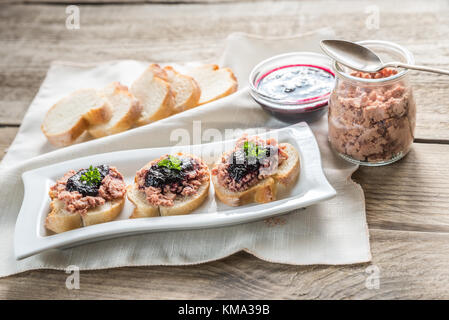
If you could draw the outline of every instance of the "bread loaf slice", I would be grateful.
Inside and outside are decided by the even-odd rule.
[[[151,64],[143,73],[139,78],[134,81],[130,88],[130,92],[138,99],[143,108],[140,116],[137,121],[137,125],[144,125],[167,117],[174,113],[175,97],[168,80],[166,72],[157,64]]]
[[[70,145],[91,125],[100,124],[109,121],[112,116],[112,107],[105,97],[100,94],[94,89],[83,89],[74,92],[68,96],[60,100],[53,106],[49,110],[45,116],[41,129],[48,139],[50,143],[58,147]]]
[[[196,82],[192,77],[185,75],[181,74],[176,71],[171,66],[167,66],[163,69],[166,71],[168,81],[170,82],[172,90],[175,92],[175,103],[174,108],[175,114],[192,108],[198,105],[201,94],[200,88]]]
[[[81,215],[78,213],[71,213],[65,209],[65,203],[62,201],[57,199],[53,199],[50,204],[51,211],[47,216],[45,224],[46,228],[56,233],[60,233],[86,226],[112,221],[119,215],[123,208],[125,201],[125,197],[109,201],[108,201],[102,205],[94,208],[89,209],[85,215]]]
[[[237,80],[231,69],[227,68],[219,68],[219,66],[214,64],[207,64],[190,70],[186,73],[195,79],[199,86],[201,91],[200,99],[198,104],[201,105],[213,101],[231,94],[236,91],[238,87]]]
[[[118,82],[113,82],[104,88],[101,92],[111,105],[112,109],[112,117],[107,123],[91,126],[88,130],[91,135],[97,138],[122,132],[132,127],[140,116],[142,111],[142,107],[137,99],[129,92],[127,87],[122,85]]]

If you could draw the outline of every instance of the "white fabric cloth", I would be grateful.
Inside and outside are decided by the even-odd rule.
[[[220,61],[221,65],[231,67],[239,79],[240,90],[233,95],[146,126],[115,135],[78,144],[57,150],[50,146],[40,130],[40,125],[47,109],[60,98],[78,88],[87,87],[99,88],[112,81],[121,81],[127,85],[142,72],[148,63],[127,60],[108,62],[93,66],[58,63],[52,64],[38,94],[30,106],[18,134],[0,167],[0,277],[28,270],[42,268],[63,269],[70,265],[77,265],[81,270],[144,265],[180,265],[195,264],[223,258],[243,249],[264,260],[281,263],[302,265],[313,264],[347,264],[365,262],[371,259],[363,192],[360,186],[353,182],[349,177],[358,168],[341,160],[331,152],[327,140],[327,122],[325,117],[311,125],[319,144],[326,175],[338,194],[331,200],[286,214],[275,221],[260,221],[228,227],[199,230],[154,233],[108,240],[64,250],[53,250],[19,261],[15,260],[13,254],[13,239],[15,223],[23,198],[23,186],[21,175],[24,171],[77,157],[113,151],[171,145],[170,132],[180,127],[192,132],[195,121],[201,121],[201,130],[215,128],[221,131],[228,128],[278,128],[286,125],[268,115],[250,97],[246,87],[249,72],[256,63],[275,54],[292,51],[318,51],[319,39],[332,37],[330,30],[321,30],[313,34],[281,39],[267,39],[241,34],[233,34],[228,37],[225,50]]]

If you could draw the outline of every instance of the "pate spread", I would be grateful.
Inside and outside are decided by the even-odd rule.
[[[51,187],[49,193],[51,199],[56,199],[64,201],[66,210],[73,213],[78,213],[82,215],[86,214],[89,209],[103,205],[106,201],[123,198],[126,192],[126,186],[122,174],[114,167],[110,167],[102,165],[95,168],[100,176],[96,182],[83,181],[83,176],[90,170],[86,169],[82,169],[77,172],[73,170],[68,171],[63,177],[56,181],[56,184]]]
[[[289,157],[283,147],[279,147],[277,142],[274,138],[264,140],[256,136],[248,138],[246,134],[237,141],[234,149],[228,153],[224,153],[219,164],[213,169],[211,173],[216,176],[219,184],[231,191],[236,192],[244,191],[256,184],[261,180],[275,173],[279,165]]]
[[[200,159],[188,156],[175,156],[165,155],[160,158],[152,161],[146,166],[137,172],[136,177],[136,182],[140,190],[144,192],[147,200],[151,205],[158,206],[173,206],[177,196],[188,196],[196,194],[201,185],[210,179],[207,165]],[[176,166],[171,162],[175,162]]]
[[[337,85],[330,98],[329,119],[329,140],[336,151],[359,161],[374,162],[387,161],[398,155],[407,153],[413,141],[416,118],[416,106],[410,89],[401,82],[397,82],[393,84],[367,85],[356,85],[349,82],[342,82]],[[351,76],[372,79],[386,78],[397,73],[394,69],[383,69],[381,72],[373,73],[352,72]]]

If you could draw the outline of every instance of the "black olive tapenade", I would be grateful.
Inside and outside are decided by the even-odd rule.
[[[180,170],[157,165],[159,164],[152,165],[148,170],[145,177],[145,182],[144,186],[147,187],[163,188],[164,185],[178,184],[185,180],[186,172],[194,170],[194,164],[191,158],[185,158],[181,160]]]
[[[271,146],[266,146],[265,151],[262,155],[256,156],[252,156],[247,154],[244,149],[239,149],[232,153],[230,157],[229,165],[227,169],[229,176],[234,180],[238,182],[246,176],[259,170],[260,167],[268,161],[271,154],[276,154],[275,149]]]
[[[98,195],[98,191],[101,186],[102,181],[109,173],[109,166],[105,165],[100,165],[95,167],[100,174],[101,179],[97,182],[92,183],[88,183],[85,181],[81,180],[81,176],[82,176],[90,170],[88,169],[82,169],[72,176],[67,180],[66,189],[68,192],[76,191],[82,194],[83,197],[88,196],[92,196],[94,197]]]

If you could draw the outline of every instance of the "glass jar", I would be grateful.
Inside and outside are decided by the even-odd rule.
[[[300,121],[313,121],[320,118],[326,113],[330,94],[334,86],[335,76],[331,70],[332,66],[332,60],[325,55],[311,52],[291,52],[272,57],[261,62],[255,66],[250,74],[249,79],[250,93],[254,100],[260,104],[263,109],[278,119],[288,123],[296,123]],[[270,88],[265,87],[264,83],[271,84]]]
[[[328,131],[330,144],[341,157],[353,163],[370,166],[378,166],[392,163],[404,157],[409,151],[413,142],[416,119],[416,107],[409,81],[408,69],[385,69],[373,74],[357,72],[336,62],[332,65],[336,75],[336,83],[329,100]],[[410,64],[414,63],[413,55],[405,48],[394,43],[374,40],[357,42],[367,47],[379,55],[383,62],[396,61],[402,61]]]

